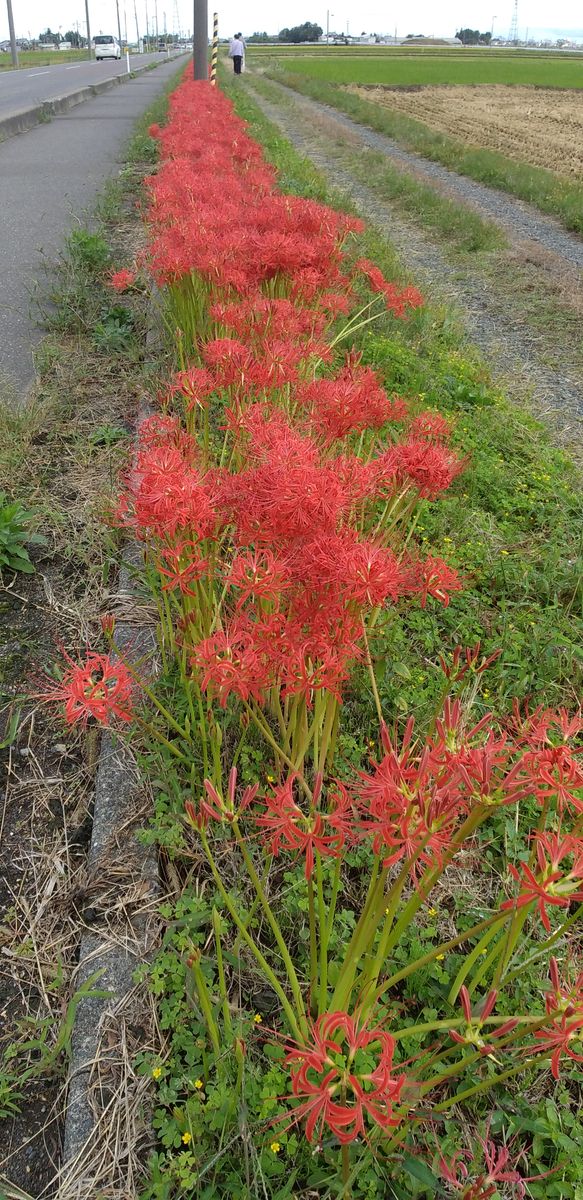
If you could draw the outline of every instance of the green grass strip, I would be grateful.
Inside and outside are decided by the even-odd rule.
[[[344,147],[344,154],[350,155],[349,173],[369,187],[384,200],[389,200],[407,216],[417,220],[430,229],[442,240],[465,252],[475,252],[497,249],[507,245],[507,238],[494,222],[485,220],[468,206],[445,196],[431,186],[421,182],[405,169],[397,168],[384,154],[364,147],[360,150],[351,142]],[[247,82],[268,100],[281,104],[282,92],[270,81],[256,75],[249,75]]]
[[[269,77],[321,103],[327,104],[343,112],[357,122],[391,138],[404,148],[472,179],[515,196],[556,217],[569,230],[583,234],[583,184],[569,181],[546,169],[519,162],[491,150],[474,148],[431,129],[423,123],[402,113],[365,100],[330,83],[278,69],[267,71]]]

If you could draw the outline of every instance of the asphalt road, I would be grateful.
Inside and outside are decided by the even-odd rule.
[[[125,57],[118,61],[112,59],[82,62],[44,67],[38,66],[15,71],[7,70],[0,71],[0,119],[9,115],[78,90],[83,87],[128,72]],[[166,57],[165,53],[146,55],[135,55],[130,57],[130,67],[143,66],[150,62],[162,62]]]
[[[86,102],[45,124],[0,143],[0,403],[14,392],[21,396],[34,377],[33,352],[43,334],[39,326],[38,299],[48,292],[48,282],[42,266],[53,263],[68,231],[80,222],[87,223],[92,204],[108,176],[116,174],[135,121],[144,112],[186,61],[174,59]]]

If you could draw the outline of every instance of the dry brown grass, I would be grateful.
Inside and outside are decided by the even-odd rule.
[[[573,180],[583,178],[583,104],[579,93],[502,85],[473,87],[433,86],[411,90],[385,87],[361,87],[352,84],[348,90],[366,100],[399,110],[422,121],[431,128],[472,145],[486,148],[531,165],[548,168]]]

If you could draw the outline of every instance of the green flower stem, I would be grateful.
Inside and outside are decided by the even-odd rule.
[[[382,708],[374,671],[370,650],[364,619],[361,617],[365,651],[365,656],[378,717],[381,725],[384,723]]]
[[[541,1059],[531,1058],[524,1060],[519,1064],[466,1090],[434,1106],[433,1113],[443,1112],[454,1105],[462,1102],[479,1093],[487,1091],[501,1083],[522,1073],[531,1066],[540,1063]]]
[[[484,1056],[479,1050],[464,1057],[429,1080],[421,1083],[419,1087],[420,1095],[424,1095],[435,1087],[440,1085],[479,1061],[483,1060]],[[546,1014],[541,1017],[535,1017],[528,1021],[528,1031],[520,1027],[514,1029],[506,1036],[497,1040],[496,1049],[500,1051],[512,1046],[524,1036],[525,1032],[532,1032],[548,1024],[549,1018],[552,1014]]]
[[[253,954],[261,969],[266,979],[280,1000],[288,1022],[289,1027],[295,1038],[301,1041],[301,1031],[296,1015],[285,992],[270,965],[247,929],[237,910],[236,906],[223,884],[221,876],[215,863],[204,831],[201,831],[201,843],[216,885],[223,900],[243,940]]]
[[[476,935],[494,923],[508,919],[506,909],[504,913],[497,913],[474,926],[463,933],[433,949],[422,957],[407,965],[384,982],[378,993],[378,998],[388,988],[394,986],[400,981],[435,959],[438,955],[447,953],[470,938]]]
[[[425,839],[413,859],[404,861],[397,878],[392,885],[388,894],[384,897],[385,909],[385,917],[384,926],[379,938],[377,949],[368,966],[363,973],[362,988],[371,991],[375,986],[386,958],[386,947],[388,943],[393,922],[403,889],[406,883],[410,868],[425,846]],[[373,938],[376,930],[371,919],[371,930]]]
[[[513,920],[507,932],[506,938],[502,948],[502,952],[492,984],[493,988],[498,989],[504,971],[512,958],[519,939],[529,914],[535,902],[534,901],[526,905],[513,911]]]
[[[509,984],[522,975],[526,968],[536,961],[549,949],[554,946],[573,924],[580,920],[583,915],[583,904],[581,904],[573,914],[548,938],[540,945],[536,953],[524,961],[513,971],[504,977],[504,983]]]
[[[191,963],[191,968],[198,997],[215,1055],[219,1058],[221,1051],[221,1047],[219,1035],[206,982],[201,968],[200,963],[197,959],[193,959]]]
[[[458,972],[448,995],[448,1002],[453,1005],[466,978],[471,971],[474,964],[481,955],[486,951],[489,944],[498,931],[495,923],[491,923],[472,951],[468,953]]]
[[[310,967],[310,1001],[312,1008],[315,1003],[318,974],[318,957],[314,892],[312,880],[308,878],[307,883],[308,913],[309,923]]]
[[[342,861],[340,855],[335,859],[335,864],[331,898],[327,916],[326,931],[326,941],[328,947],[334,922],[337,900],[341,877],[341,871]]]
[[[236,818],[233,821],[233,828],[238,846],[242,855],[250,878],[277,943],[285,966],[297,1011],[301,1016],[305,1016],[305,1008],[297,975],[287,946],[279,925],[274,915],[261,882],[247,848]]]
[[[383,867],[377,877],[373,870],[366,902],[349,944],[344,953],[344,961],[338,977],[332,1002],[333,1010],[344,1008],[351,993],[359,962],[369,948],[377,928],[380,910],[386,906],[384,891],[387,877],[387,869]]]
[[[397,943],[405,929],[409,926],[419,909],[426,900],[432,889],[461,846],[468,837],[474,833],[486,816],[488,811],[488,805],[478,804],[475,811],[469,815],[463,823],[440,864],[428,871],[404,908],[400,917],[393,929],[386,947],[387,955]]]
[[[323,775],[324,773],[334,727],[338,706],[338,702],[335,696],[327,692],[326,699],[326,712],[322,731],[319,756],[315,754],[314,757],[315,766],[318,772]]]
[[[392,1037],[396,1040],[400,1040],[423,1033],[445,1029],[455,1029],[466,1025],[465,1017],[458,1017],[453,1019],[446,1019],[429,1022],[397,1030],[391,1030]],[[508,1016],[500,1016],[496,1017],[489,1017],[480,1023],[484,1026],[504,1025],[509,1020]],[[519,1017],[513,1019],[522,1024],[532,1024],[540,1019],[537,1017]]]
[[[149,722],[138,716],[134,716],[134,719],[142,729],[146,731],[148,735],[156,740],[166,747],[170,752],[182,762],[189,765],[191,760],[173,743],[168,739]]]
[[[231,1043],[233,1036],[233,1030],[224,969],[221,938],[220,917],[217,910],[213,905],[212,914],[212,920],[215,943],[219,988],[222,1004],[225,1033]]]
[[[269,727],[262,717],[245,701],[243,701],[244,707],[250,717],[255,723],[265,738],[275,751],[291,769],[296,774],[296,769],[295,765],[291,758],[284,752],[275,739]],[[298,775],[298,781],[309,799],[312,800],[312,793],[302,775]]]
[[[324,899],[323,876],[321,856],[317,851],[315,855],[316,867],[318,914],[319,954],[320,958],[319,971],[319,1013],[321,1014],[326,1011],[326,1006],[328,986],[328,969],[327,914]]]

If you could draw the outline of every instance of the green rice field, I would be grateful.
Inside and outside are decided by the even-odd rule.
[[[344,84],[415,86],[447,84],[468,85],[491,85],[498,84],[558,88],[583,88],[583,54],[531,53],[510,50],[423,50],[415,52],[385,47],[346,48],[318,46],[304,50],[297,47],[252,47],[248,48],[249,59],[269,60],[270,66],[285,62],[285,70],[329,82]]]
[[[20,68],[28,68],[34,66],[45,66],[62,65],[68,63],[87,60],[87,49],[80,50],[62,51],[43,50],[35,51],[19,51],[18,58]],[[0,53],[0,69],[12,69],[11,55],[7,53]]]

